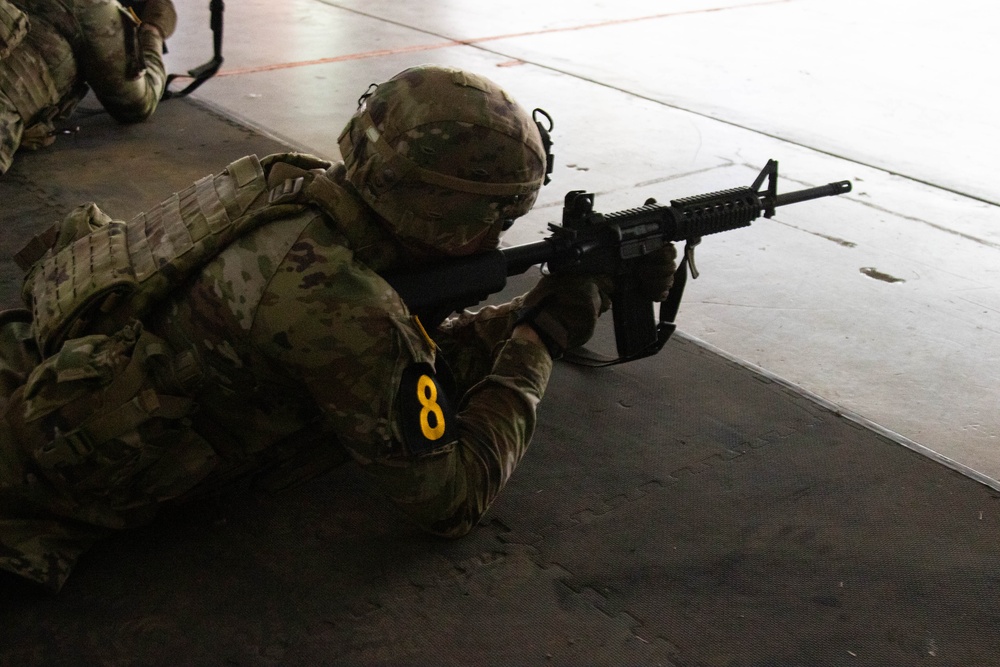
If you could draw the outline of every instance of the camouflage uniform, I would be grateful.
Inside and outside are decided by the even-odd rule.
[[[21,146],[36,148],[52,142],[53,120],[67,116],[90,88],[112,116],[120,122],[137,122],[148,118],[154,111],[163,92],[166,80],[162,58],[164,36],[156,29],[142,25],[115,0],[0,0],[0,175],[10,169],[15,151]]]
[[[379,272],[428,261],[429,254],[466,254],[496,247],[504,218],[520,215],[530,207],[544,174],[545,152],[533,127],[509,119],[519,108],[490,89],[490,115],[532,164],[530,170],[508,169],[492,141],[482,142],[483,127],[470,123],[431,123],[426,130],[394,130],[377,98],[344,131],[347,165],[294,154],[238,161],[217,177],[208,177],[126,224],[111,221],[92,205],[75,210],[25,282],[35,322],[14,321],[0,327],[0,398],[7,402],[0,430],[0,566],[58,590],[81,552],[103,533],[148,521],[162,503],[188,499],[263,470],[268,487],[282,486],[319,473],[352,456],[403,511],[432,533],[454,537],[470,531],[502,488],[526,450],[553,362],[542,344],[511,336],[520,301],[451,319],[429,334]],[[395,224],[372,207],[397,206],[383,180],[358,191],[350,174],[375,167],[386,178],[382,139],[406,159],[388,162],[418,174],[441,148],[458,145],[462,157],[448,152],[452,173],[441,175],[448,187],[408,182],[432,208],[401,213]],[[480,101],[486,83],[448,70],[444,101],[465,94],[467,107]],[[112,284],[122,291],[94,289],[94,312],[61,303],[68,285]],[[126,257],[128,269],[110,271],[122,280],[101,279],[93,267],[112,257]],[[428,86],[418,69],[397,79],[397,88]],[[478,164],[471,186],[460,171],[468,164]],[[49,322],[87,322],[81,331]],[[138,358],[152,371],[133,372]],[[128,246],[114,252],[115,238]],[[107,368],[118,370],[108,385]]]
[[[438,535],[457,536],[469,531],[501,488],[524,453],[534,425],[535,408],[547,382],[552,363],[545,351],[532,344],[509,340],[513,319],[511,304],[447,323],[431,339],[378,272],[388,268],[402,255],[397,243],[365,208],[354,202],[358,217],[334,220],[318,209],[275,222],[235,242],[210,264],[184,293],[173,298],[149,320],[149,326],[177,349],[195,349],[206,374],[194,426],[225,456],[215,474],[227,477],[247,466],[257,467],[254,455],[271,456],[276,445],[290,451],[312,448],[316,460],[336,460],[345,451],[367,467],[391,498],[420,524]],[[454,386],[443,378],[445,362],[452,373]],[[332,169],[335,182],[343,169]]]

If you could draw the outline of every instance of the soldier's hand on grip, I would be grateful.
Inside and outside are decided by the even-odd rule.
[[[146,0],[141,7],[140,19],[146,24],[156,27],[161,34],[163,39],[166,40],[173,34],[176,28],[177,20],[176,10],[171,0]]]
[[[559,358],[568,350],[583,346],[594,333],[598,317],[610,307],[611,280],[602,276],[563,275],[545,275],[525,297],[518,322],[531,325],[548,349],[553,358]]]
[[[665,300],[672,285],[676,266],[677,251],[673,244],[666,244],[661,249],[640,258],[636,263],[635,273],[640,293],[643,297],[658,302]]]

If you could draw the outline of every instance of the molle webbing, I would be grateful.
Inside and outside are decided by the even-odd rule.
[[[44,356],[50,355],[67,339],[87,333],[108,333],[121,327],[124,322],[140,317],[188,276],[203,266],[235,239],[280,213],[280,207],[274,207],[268,214],[247,215],[267,189],[264,172],[256,156],[247,156],[231,164],[221,174],[204,178],[127,223],[112,222],[41,258],[25,279],[25,299],[33,311],[36,339]]]
[[[49,66],[37,50],[26,45],[15,49],[5,58],[0,61],[0,89],[17,111],[26,125],[32,124],[40,111],[56,104],[62,96],[49,70]],[[70,49],[67,42],[66,49]]]
[[[6,58],[21,41],[28,32],[29,22],[26,14],[6,0],[0,0],[0,60]]]
[[[35,327],[36,340],[46,356],[55,350],[62,341],[78,334],[85,319],[89,320],[92,314],[86,312],[94,306],[95,299],[101,298],[97,306],[105,310],[137,287],[129,262],[123,223],[113,222],[81,238],[54,254],[48,256],[29,274],[30,288],[30,301]]]

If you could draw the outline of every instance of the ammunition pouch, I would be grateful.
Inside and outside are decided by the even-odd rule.
[[[7,0],[0,0],[0,91],[22,120],[24,127],[18,146],[27,149],[36,149],[51,144],[55,138],[55,121],[67,117],[89,90],[87,85],[79,78],[64,71],[59,77],[52,72],[53,63],[72,63],[72,73],[76,71],[70,42],[46,22],[40,21],[32,28],[28,16]],[[76,80],[76,84],[68,85],[71,80]]]
[[[36,339],[43,357],[54,353],[64,341],[86,334],[96,333],[111,334],[133,319],[140,319],[156,303],[238,237],[282,212],[264,209],[259,215],[247,214],[257,200],[267,192],[263,170],[256,156],[247,156],[231,164],[218,176],[207,176],[148,211],[127,222],[113,221],[91,204],[73,211],[57,232],[42,233],[17,255],[18,263],[28,270],[22,288],[22,298],[33,314]]]
[[[141,320],[154,306],[235,240],[268,223],[316,205],[335,218],[351,219],[359,205],[326,175],[331,164],[306,154],[279,154],[260,160],[250,155],[230,164],[219,176],[207,176],[127,223],[112,220],[91,203],[77,208],[59,225],[37,236],[15,258],[27,274],[22,286],[22,298],[33,315],[36,340],[43,357],[53,354],[64,341],[88,334],[111,334],[131,320]]]
[[[14,425],[17,438],[35,469],[68,498],[72,498],[74,508],[67,513],[114,528],[129,522],[121,517],[143,510],[152,511],[158,503],[183,495],[208,474],[215,466],[215,452],[191,427],[189,417],[194,411],[193,397],[201,381],[201,370],[192,351],[177,352],[136,322],[111,335],[92,335],[67,341],[58,352],[41,363],[30,374],[21,394],[22,408]]]
[[[7,0],[0,0],[0,61],[6,58],[21,42],[27,34],[29,27],[29,20],[26,14],[12,4]]]

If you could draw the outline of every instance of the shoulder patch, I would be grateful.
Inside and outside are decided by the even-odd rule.
[[[411,453],[420,454],[434,450],[452,441],[454,415],[447,396],[432,367],[426,363],[413,363],[403,373],[398,391],[401,425],[404,441]]]

